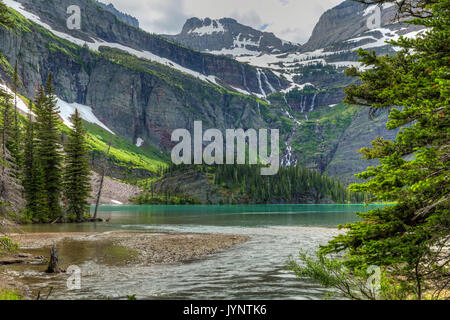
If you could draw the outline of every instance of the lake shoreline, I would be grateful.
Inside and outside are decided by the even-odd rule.
[[[103,244],[107,250],[120,249],[122,253],[126,251],[126,255],[120,258],[120,263],[124,267],[131,264],[152,265],[159,265],[191,262],[231,248],[236,245],[247,242],[251,237],[236,235],[214,234],[147,232],[128,232],[116,231],[114,232],[57,232],[10,234],[9,238],[20,244],[19,252],[0,255],[5,261],[14,256],[30,255],[29,253],[23,254],[23,252],[32,252],[38,250],[44,250],[48,251],[41,263],[34,264],[42,267],[42,273],[44,273],[50,252],[50,248],[55,244],[60,250],[69,243],[92,244]],[[31,265],[30,260],[24,259],[22,263],[5,264],[6,268],[0,271],[0,290],[4,289],[19,292],[24,299],[33,299],[34,294],[30,294],[28,286],[17,278],[8,274],[8,268],[20,265]],[[63,268],[67,268],[67,262],[60,261]],[[85,261],[94,260],[94,256]]]
[[[132,232],[114,231],[112,232],[54,232],[11,234],[9,236],[13,241],[19,243],[21,250],[45,248],[60,244],[64,241],[110,241],[112,245],[126,247],[130,249],[138,251],[139,254],[146,254],[161,251],[160,255],[165,255],[164,251],[169,253],[183,249],[185,252],[172,262],[170,259],[157,259],[164,263],[177,262],[186,260],[187,258],[198,257],[211,254],[221,250],[229,248],[234,245],[248,241],[249,237],[237,235],[213,234],[187,233],[159,232]],[[196,244],[196,248],[192,247]]]

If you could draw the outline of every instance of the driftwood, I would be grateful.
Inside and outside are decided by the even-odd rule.
[[[9,254],[1,256],[0,257],[0,265],[12,265],[19,264],[36,265],[40,265],[44,264],[46,261],[45,257],[40,256],[36,256],[29,254],[20,253],[18,254]]]
[[[61,269],[60,270],[59,263],[58,253],[57,250],[56,245],[53,245],[52,249],[51,250],[51,254],[49,263],[46,273],[64,273],[65,271]]]

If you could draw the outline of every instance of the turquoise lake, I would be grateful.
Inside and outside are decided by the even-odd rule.
[[[102,265],[93,260],[84,262],[79,266],[82,271],[82,290],[66,290],[60,280],[50,279],[38,274],[33,274],[34,270],[22,270],[23,276],[42,277],[39,287],[53,286],[60,289],[55,291],[54,298],[69,299],[89,299],[122,298],[132,294],[143,299],[323,299],[327,291],[309,279],[296,279],[294,275],[284,269],[287,259],[296,256],[300,249],[313,254],[321,244],[325,244],[339,233],[335,226],[359,220],[355,213],[375,208],[373,206],[353,205],[254,205],[252,206],[101,206],[99,215],[103,218],[110,219],[109,223],[62,225],[41,225],[27,226],[24,231],[33,232],[82,231],[111,232],[116,231],[212,233],[244,235],[250,237],[249,241],[235,246],[230,249],[187,263],[147,266],[138,265],[130,267]]]

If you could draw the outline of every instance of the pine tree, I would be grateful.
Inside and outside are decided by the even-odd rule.
[[[14,144],[11,133],[11,128],[13,125],[13,116],[11,100],[13,98],[6,92],[0,89],[0,144],[1,142],[0,151],[0,202],[13,204],[13,210],[17,212],[23,207],[23,200],[21,199],[22,187],[17,179],[19,170],[15,157],[11,154],[10,149]]]
[[[17,102],[18,97],[17,96],[20,80],[18,73],[18,66],[16,60],[13,76],[13,84],[12,88],[13,94],[13,107],[10,124],[10,135],[9,150],[12,156],[15,160],[18,167],[21,167],[22,161],[22,149],[21,140],[22,142],[21,135],[21,129],[19,119],[19,114],[17,106],[18,100]]]
[[[56,101],[52,84],[52,76],[50,73],[45,89],[41,86],[38,90],[36,102],[37,138],[38,145],[37,150],[38,154],[44,174],[47,205],[50,219],[55,219],[61,217],[61,208],[60,203],[62,187],[62,163],[63,159],[61,151],[59,124],[58,115],[59,111],[56,105]]]
[[[25,130],[24,156],[23,167],[23,178],[24,196],[27,202],[26,209],[27,219],[35,222],[47,222],[49,218],[48,214],[45,187],[44,173],[36,150],[35,125],[33,122],[31,113],[29,115]]]
[[[88,210],[89,206],[88,199],[91,193],[90,172],[88,157],[89,152],[85,138],[86,136],[82,121],[77,108],[71,118],[72,128],[68,136],[68,140],[65,146],[66,156],[64,191],[67,203],[67,207],[66,211],[69,217],[75,217],[78,222],[82,221],[83,216]]]
[[[436,299],[448,290],[449,277],[448,242],[450,235],[450,200],[449,196],[450,154],[450,90],[449,54],[450,50],[450,0],[405,1],[405,6],[413,9],[415,19],[409,22],[427,27],[428,31],[414,39],[401,38],[390,43],[402,49],[394,56],[378,56],[373,52],[360,51],[361,61],[367,68],[364,72],[352,67],[347,74],[359,77],[362,81],[362,85],[352,85],[346,90],[348,103],[368,105],[373,110],[392,108],[387,126],[390,130],[402,128],[396,140],[390,141],[379,138],[372,142],[372,148],[363,148],[361,152],[367,160],[378,159],[380,164],[359,175],[366,183],[352,185],[352,190],[368,192],[374,196],[372,201],[393,202],[397,204],[359,214],[363,221],[345,226],[350,230],[346,234],[338,237],[321,250],[326,254],[347,251],[345,266],[354,271],[374,265],[384,268],[391,278],[411,297],[421,299],[428,290]],[[383,3],[392,1],[375,0],[371,3]],[[411,11],[400,8],[400,14]]]

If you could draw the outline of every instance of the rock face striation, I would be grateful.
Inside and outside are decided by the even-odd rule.
[[[117,135],[131,142],[141,141],[167,154],[173,146],[171,135],[175,129],[184,128],[193,130],[194,121],[202,120],[204,128],[216,128],[223,130],[229,128],[280,129],[284,166],[299,163],[339,178],[349,184],[357,179],[353,176],[369,165],[356,153],[357,149],[368,146],[376,136],[395,137],[395,132],[389,132],[385,126],[387,115],[381,115],[370,121],[367,109],[340,104],[344,97],[343,88],[357,80],[345,76],[344,71],[349,66],[359,67],[355,50],[361,48],[387,54],[395,53],[395,49],[384,41],[404,35],[413,36],[420,33],[420,26],[412,27],[394,21],[395,7],[385,6],[382,11],[382,26],[369,31],[366,22],[371,8],[353,1],[347,1],[324,13],[308,42],[303,46],[282,41],[272,34],[255,30],[228,18],[217,20],[193,18],[187,21],[181,33],[175,36],[157,36],[138,29],[116,12],[103,9],[93,0],[55,0],[47,1],[25,0],[5,0],[16,20],[17,26],[13,31],[0,26],[0,79],[11,84],[11,68],[17,60],[23,85],[20,93],[29,98],[33,98],[37,88],[52,72],[58,97],[69,103],[76,103],[91,107],[94,116]],[[67,15],[66,10],[69,5],[78,5],[81,9],[81,30],[68,30],[66,24]]]

